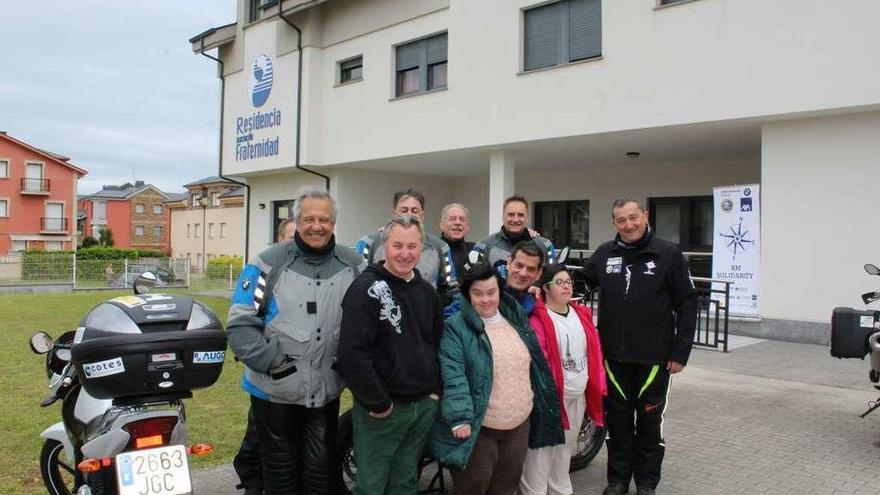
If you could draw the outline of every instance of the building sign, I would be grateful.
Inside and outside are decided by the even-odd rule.
[[[760,228],[759,185],[751,185],[714,187],[714,231],[712,274],[712,278],[731,282],[729,313],[733,315],[760,317]],[[722,290],[724,285],[715,283],[712,288]]]
[[[233,174],[290,167],[293,161],[296,143],[295,128],[296,102],[296,72],[298,52],[279,53],[277,22],[265,22],[250,27],[244,31],[243,69],[227,75],[225,80],[223,136],[223,172]]]

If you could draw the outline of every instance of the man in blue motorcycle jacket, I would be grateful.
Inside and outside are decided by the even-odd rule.
[[[298,493],[325,494],[334,492],[340,469],[334,450],[339,400],[344,385],[336,370],[336,355],[342,314],[341,303],[347,288],[366,266],[361,256],[349,248],[336,245],[334,233],[337,212],[335,202],[328,192],[308,188],[298,196],[294,204],[296,231],[293,241],[276,244],[259,254],[244,267],[237,285],[229,312],[227,327],[230,347],[246,366],[243,388],[251,395],[251,404],[260,435],[264,490],[266,494]]]
[[[663,419],[667,404],[670,376],[685,369],[692,346],[697,314],[696,295],[684,257],[678,245],[658,238],[648,224],[648,213],[636,199],[622,198],[612,204],[612,220],[618,234],[614,240],[602,244],[586,262],[582,272],[590,287],[600,287],[598,329],[605,358],[608,392],[605,402],[608,430],[608,449],[607,486],[602,495],[619,495],[628,493],[630,482],[634,479],[638,495],[653,495],[660,479],[665,446],[663,435]]]
[[[480,259],[484,259],[497,269],[504,266],[512,258],[514,246],[522,242],[532,241],[543,250],[543,262],[547,264],[555,262],[555,250],[551,241],[529,229],[528,212],[528,202],[523,196],[515,195],[505,199],[503,206],[503,225],[499,231],[492,234],[474,245],[472,252],[477,254]],[[503,269],[499,269],[500,273],[505,276]]]
[[[422,278],[435,288],[440,296],[447,315],[457,310],[459,293],[459,287],[452,256],[449,246],[438,237],[425,232],[423,236],[422,251],[417,267]],[[393,199],[393,208],[391,212],[391,217],[403,215],[414,215],[420,223],[424,225],[424,208],[425,200],[424,195],[419,191],[412,188],[395,192]],[[382,233],[378,231],[363,236],[357,243],[355,248],[370,265],[385,260],[384,248],[381,238]]]

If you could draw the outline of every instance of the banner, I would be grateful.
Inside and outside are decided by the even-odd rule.
[[[760,317],[760,215],[759,184],[726,186],[714,188],[714,238],[713,247],[712,278],[732,282],[728,311],[730,315]],[[723,290],[725,284],[713,283],[713,289]],[[722,299],[718,294],[713,294],[713,299]]]

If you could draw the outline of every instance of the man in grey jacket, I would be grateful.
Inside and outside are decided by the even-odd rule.
[[[264,489],[265,494],[298,493],[321,494],[332,493],[339,470],[334,449],[339,400],[343,385],[336,369],[336,353],[342,313],[341,302],[347,288],[365,266],[363,258],[350,249],[335,244],[336,205],[329,193],[311,189],[303,192],[295,199],[294,216],[297,226],[293,241],[274,245],[261,253],[244,267],[232,299],[227,326],[230,347],[246,366],[243,388],[251,395],[251,403],[260,434]]]

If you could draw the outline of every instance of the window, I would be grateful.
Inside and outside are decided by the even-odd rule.
[[[214,192],[211,194],[212,202],[212,206],[214,207],[218,207],[220,206],[220,202],[219,197],[220,193],[218,192]]]
[[[208,237],[209,239],[213,239],[214,237],[214,223],[209,223],[208,226]]]
[[[601,56],[602,38],[601,0],[567,0],[534,8],[524,11],[524,62],[523,66],[525,71],[560,65]]]
[[[139,214],[143,214],[145,210],[145,205],[140,203],[136,203],[138,204],[135,204],[135,213]]]
[[[67,220],[64,216],[64,204],[55,202],[46,202],[44,205],[44,214],[45,216],[42,223],[42,230],[45,231],[61,232],[67,230]]]
[[[261,15],[263,10],[269,7],[278,3],[278,0],[249,0],[249,7],[248,16],[249,22],[254,22],[261,19]]]
[[[711,252],[713,244],[713,196],[694,196],[690,197],[648,198],[649,221],[657,236],[662,239],[678,244],[684,252]],[[707,257],[689,259],[689,266],[694,276],[711,276],[711,260]]]
[[[26,191],[48,192],[48,182],[43,180],[43,167],[42,163],[26,163],[25,170],[24,187],[22,188]]]
[[[186,233],[187,231],[186,237],[189,238],[191,237],[191,224],[187,224]]]
[[[678,3],[686,2],[692,0],[659,0],[659,5],[662,6],[670,5]]]
[[[163,206],[161,205],[154,205],[153,208],[153,213],[157,215],[159,215],[163,213]]]
[[[143,236],[144,234],[144,227],[142,226],[135,226],[135,235],[138,236]]]
[[[4,199],[0,199],[0,217],[7,217],[9,216],[8,205],[9,204],[8,200]]]
[[[362,80],[362,74],[363,58],[361,55],[356,57],[339,63],[339,78],[338,83],[343,84],[349,82],[358,81]]]
[[[8,178],[9,176],[8,174],[9,164],[8,160],[0,160],[0,178]]]
[[[163,227],[161,226],[157,226],[153,227],[153,236],[158,237],[162,237],[163,235]]]
[[[59,251],[63,250],[63,242],[61,241],[45,241],[45,250],[48,251]]]
[[[94,220],[98,220],[102,221],[106,220],[106,202],[100,201],[102,202],[94,202]]]
[[[220,226],[220,238],[225,238],[226,236],[226,223],[221,223]]]
[[[567,246],[573,249],[589,249],[589,200],[584,200],[571,201],[534,202],[535,215],[534,222],[535,228],[545,237],[552,240],[558,248]]]
[[[201,224],[197,223],[195,223],[194,226],[194,237],[197,238],[201,238]]]
[[[447,32],[429,38],[401,45],[396,48],[396,97],[447,87]]]
[[[12,243],[11,250],[15,252],[19,252],[26,251],[27,249],[27,241],[17,240],[13,240]]]
[[[197,207],[201,206],[200,199],[201,199],[201,195],[197,194],[193,194],[191,200],[191,206],[193,207]]]
[[[281,222],[293,215],[294,200],[284,200],[280,201],[273,201],[272,204],[273,209],[272,228],[270,232],[270,243],[275,241],[275,234],[278,230],[278,227]]]

